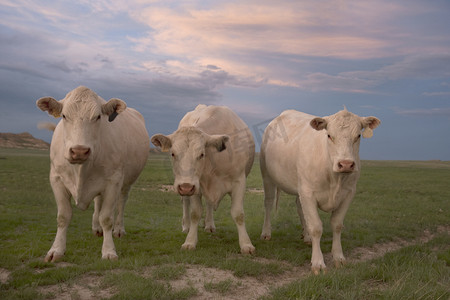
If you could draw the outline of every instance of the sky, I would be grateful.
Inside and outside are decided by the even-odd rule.
[[[372,138],[361,140],[360,157],[369,160],[450,160],[450,2],[446,0],[309,1],[277,0],[201,1],[143,0],[49,1],[41,0],[0,0],[0,132],[28,132],[50,143],[52,133],[37,128],[38,122],[59,121],[36,107],[36,100],[47,95],[62,100],[68,92],[81,85],[87,86],[104,99],[119,98],[143,114],[149,134],[169,134],[175,131],[181,118],[199,104],[229,106],[244,120],[253,132],[258,147],[264,127],[284,110],[293,109],[318,116],[331,115],[344,108],[360,116],[375,116],[382,121]]]

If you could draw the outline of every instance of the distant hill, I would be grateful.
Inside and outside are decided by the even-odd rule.
[[[40,149],[49,149],[50,144],[40,139],[35,138],[28,132],[18,134],[10,133],[0,133],[0,148],[19,148]]]

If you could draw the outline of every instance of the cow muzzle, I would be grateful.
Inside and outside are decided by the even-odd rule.
[[[354,161],[350,160],[342,160],[337,163],[337,171],[340,172],[345,173],[349,173],[355,171],[355,167],[356,165]]]
[[[72,164],[81,164],[85,162],[89,157],[92,150],[88,147],[80,145],[76,145],[78,146],[71,147],[69,150],[69,162]]]
[[[194,185],[187,183],[182,183],[184,184],[179,184],[177,187],[177,192],[182,196],[192,196],[195,192],[196,188],[195,185]]]

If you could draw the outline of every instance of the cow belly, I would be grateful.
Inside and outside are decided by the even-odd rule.
[[[289,194],[296,195],[298,194],[298,183],[297,176],[295,171],[292,167],[292,163],[290,164],[283,164],[283,162],[275,159],[266,158],[266,165],[267,173],[270,178],[276,186],[285,192]]]

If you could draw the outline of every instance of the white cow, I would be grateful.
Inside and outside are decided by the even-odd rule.
[[[57,261],[63,257],[66,249],[66,232],[72,217],[71,197],[73,198],[77,207],[83,210],[87,209],[91,202],[95,197],[95,211],[93,217],[93,231],[99,235],[103,234],[102,259],[117,259],[112,233],[117,237],[125,234],[123,223],[123,211],[131,186],[138,177],[145,165],[149,151],[149,138],[142,115],[138,111],[127,107],[124,101],[117,99],[112,99],[107,102],[91,90],[81,86],[68,93],[64,99],[58,101],[50,97],[45,97],[37,100],[37,106],[57,118],[62,117],[55,129],[50,148],[51,167],[50,172],[50,180],[57,205],[57,231],[54,243],[45,257],[45,261]],[[117,209],[117,219],[113,218],[115,209]]]
[[[371,137],[374,129],[381,123],[376,117],[361,117],[349,112],[345,109],[333,115],[321,118],[293,110],[286,111],[272,121],[265,130],[261,147],[260,161],[264,187],[265,199],[265,218],[261,238],[267,240],[271,238],[271,229],[270,216],[274,199],[279,197],[280,190],[296,196],[297,209],[303,228],[304,241],[312,244],[312,271],[317,274],[326,268],[320,246],[320,241],[322,233],[322,224],[317,208],[331,213],[331,225],[333,233],[332,254],[336,266],[343,264],[345,260],[341,245],[341,232],[343,228],[343,220],[355,193],[357,181],[360,175],[360,166],[359,149],[361,133],[365,137]]]
[[[255,248],[252,244],[245,228],[243,204],[246,185],[246,178],[250,171],[254,160],[254,141],[248,126],[228,107],[199,105],[194,111],[187,113],[180,122],[179,127],[175,132],[167,136],[160,134],[155,135],[150,139],[154,145],[160,147],[164,151],[170,151],[172,158],[174,177],[174,189],[182,196],[184,208],[183,213],[183,229],[188,232],[185,242],[182,246],[183,249],[195,249],[198,239],[197,235],[198,225],[202,212],[202,196],[206,197],[207,211],[205,222],[205,229],[212,232],[215,228],[212,216],[212,208],[216,209],[225,194],[231,194],[231,215],[237,226],[241,251],[243,254],[254,253]]]

